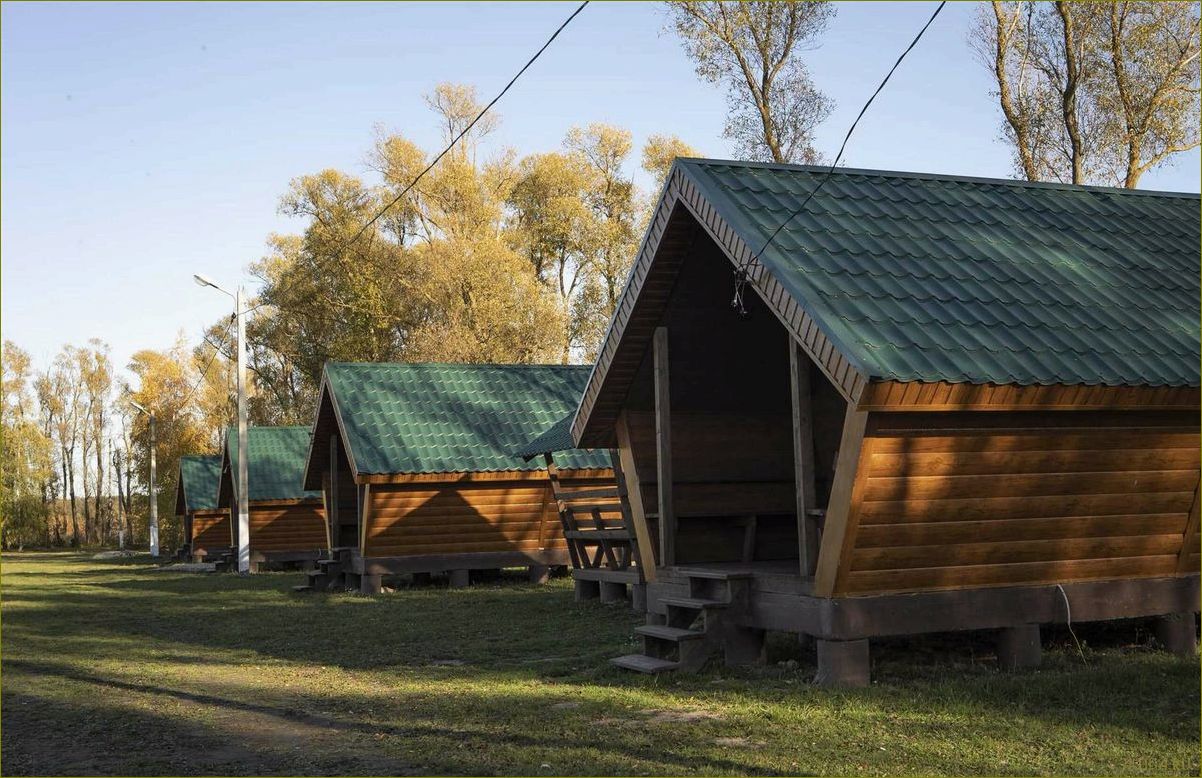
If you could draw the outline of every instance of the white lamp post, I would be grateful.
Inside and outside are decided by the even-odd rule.
[[[237,334],[237,351],[238,463],[237,492],[235,498],[237,510],[237,568],[240,573],[248,573],[250,568],[248,494],[248,445],[246,395],[245,344],[245,294],[240,286],[235,293],[231,293],[203,275],[193,274],[194,281],[201,286],[213,288],[234,299]]]
[[[149,512],[150,554],[156,559],[159,555],[159,534],[157,505],[156,438],[156,421],[154,413],[133,400],[129,400],[130,405],[136,410],[148,417],[149,429]]]

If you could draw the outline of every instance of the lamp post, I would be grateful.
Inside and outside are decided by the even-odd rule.
[[[156,419],[154,413],[131,399],[129,404],[139,412],[147,416],[149,425],[149,516],[150,552],[152,557],[157,558],[159,554],[159,535],[157,501],[156,440]]]
[[[235,293],[231,293],[203,275],[194,274],[193,279],[198,285],[215,289],[234,299],[237,336],[237,350],[236,365],[237,379],[238,439],[238,472],[236,480],[237,532],[237,568],[239,573],[248,573],[250,568],[249,538],[248,459],[248,444],[246,394],[245,326],[245,294],[240,286]]]

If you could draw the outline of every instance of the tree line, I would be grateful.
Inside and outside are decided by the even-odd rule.
[[[277,205],[300,229],[267,237],[267,252],[248,268],[259,285],[247,324],[251,424],[309,424],[325,361],[590,362],[596,354],[660,188],[675,158],[698,153],[670,132],[652,136],[637,150],[630,131],[606,123],[582,124],[569,130],[558,147],[524,156],[492,143],[501,120],[490,112],[415,187],[405,190],[436,154],[402,134],[378,128],[365,156],[365,175],[327,168],[291,180]],[[130,399],[157,415],[159,513],[164,547],[180,541],[172,504],[177,461],[182,454],[215,451],[234,415],[233,321],[226,317],[207,328],[199,342],[136,352],[127,367],[131,381],[117,381],[107,345],[94,340],[82,347],[68,346],[40,372],[15,344],[4,342],[0,518],[4,544],[110,544],[119,532],[132,544],[146,539],[148,423]],[[996,2],[980,4],[967,44],[994,80],[1001,141],[1011,150],[1015,174],[1026,179],[1135,187],[1144,173],[1199,145],[1198,6],[1179,2]],[[837,12],[830,2],[686,2],[667,3],[667,22],[702,79],[725,90],[728,110],[724,132],[738,158],[822,165],[813,137],[834,107],[805,64]],[[471,85],[442,83],[424,98],[444,145],[467,128],[482,106]],[[636,167],[646,172],[650,187],[636,185]]]

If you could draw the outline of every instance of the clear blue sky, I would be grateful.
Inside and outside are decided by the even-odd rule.
[[[64,343],[99,337],[111,343],[119,365],[138,349],[167,347],[181,331],[194,342],[204,326],[228,310],[226,297],[193,285],[190,274],[200,271],[227,285],[245,281],[244,266],[262,254],[267,233],[297,228],[274,211],[290,178],[330,166],[362,174],[374,124],[401,131],[429,149],[439,138],[420,96],[441,80],[473,83],[485,98],[494,94],[570,11],[574,4],[351,4],[64,4],[5,2],[0,13],[0,129],[2,302],[0,329],[44,365]],[[630,128],[638,145],[653,132],[674,132],[709,156],[731,155],[722,135],[724,95],[698,80],[655,3],[595,3],[584,11],[499,105],[502,123],[493,143],[523,153],[554,148],[571,126],[601,120]],[[849,166],[1008,177],[1008,152],[998,141],[998,117],[987,72],[972,58],[965,40],[974,4],[952,2],[906,61],[856,130],[845,158]],[[862,103],[935,6],[931,3],[845,3],[809,62],[815,82],[838,102],[818,134],[819,148],[831,156]],[[1199,191],[1197,150],[1142,179],[1142,188]]]

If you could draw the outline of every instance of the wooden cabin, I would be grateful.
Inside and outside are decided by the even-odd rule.
[[[218,509],[217,496],[222,457],[218,455],[185,455],[180,458],[176,482],[175,513],[181,524],[183,541],[177,557],[183,560],[202,562],[207,558],[216,558],[229,550],[231,537],[228,512]]]
[[[321,492],[302,489],[305,460],[310,441],[310,428],[302,426],[248,427],[248,459],[249,545],[251,570],[256,572],[263,564],[276,565],[287,563],[311,564],[324,557],[328,546]],[[237,491],[238,463],[238,435],[236,426],[227,431],[222,457],[218,504],[230,517],[230,549],[237,549],[238,523]]]
[[[625,482],[616,450],[610,449],[609,454],[615,477],[614,485],[591,488],[569,488],[560,477],[555,455],[574,450],[570,428],[575,414],[570,412],[517,452],[526,462],[539,456],[545,462],[564,537],[568,548],[577,601],[599,597],[604,601],[626,600],[627,586],[630,590],[632,608],[641,612],[646,610],[646,590],[636,526],[633,521],[625,488]]]
[[[1155,616],[1166,646],[1194,656],[1199,592],[1199,196],[863,170],[680,159],[668,180],[573,422],[574,445],[618,448],[634,522],[640,526],[651,624],[641,628],[645,653],[615,659],[620,666],[651,672],[699,666],[714,655],[734,663],[760,660],[766,629],[815,638],[820,683],[863,684],[869,680],[869,640],[882,636],[965,630],[997,630],[1000,664],[1016,668],[1039,662],[1040,624]]]
[[[515,455],[518,448],[575,407],[590,370],[587,366],[351,363],[328,363],[323,371],[317,415],[303,485],[324,493],[332,561],[313,575],[312,588],[358,584],[363,592],[379,592],[383,576],[448,572],[452,585],[467,585],[471,571],[527,566],[535,580],[544,580],[549,567],[568,565],[569,556],[558,518],[546,467]],[[607,452],[573,451],[560,457],[558,476],[570,489],[614,485]]]

